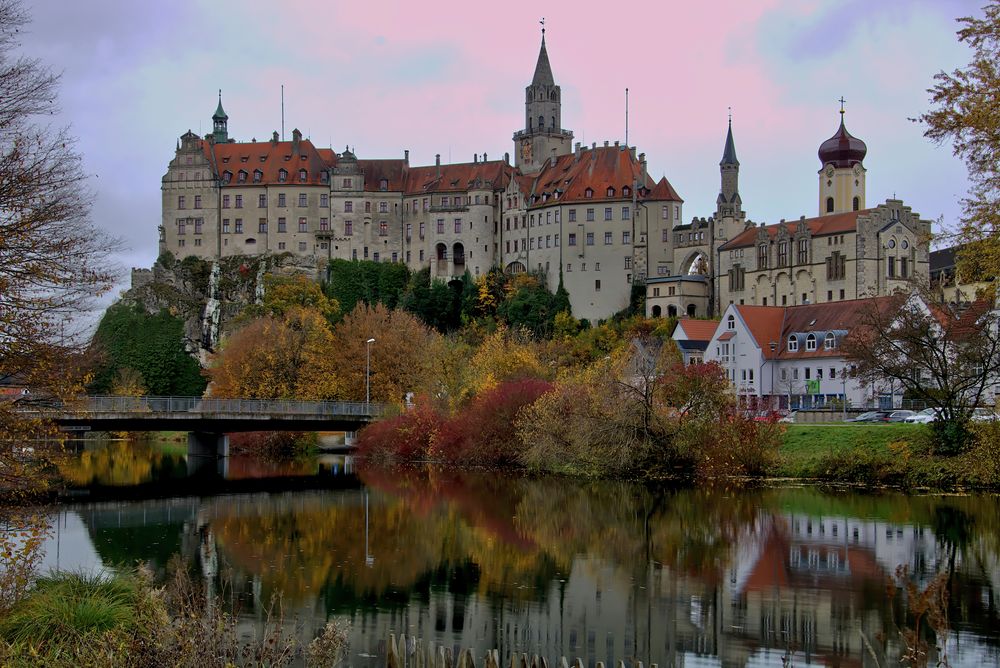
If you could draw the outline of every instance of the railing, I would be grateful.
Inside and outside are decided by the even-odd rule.
[[[65,402],[61,404],[41,406],[25,406],[25,410],[52,413],[66,413],[91,415],[108,414],[157,414],[172,413],[264,415],[327,417],[341,417],[345,416],[370,417],[379,416],[385,413],[386,405],[379,403],[351,402],[239,399],[228,399],[189,397],[138,397],[116,396],[91,396]]]

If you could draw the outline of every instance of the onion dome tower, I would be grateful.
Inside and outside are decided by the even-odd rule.
[[[819,216],[865,209],[865,183],[866,171],[863,161],[867,153],[867,147],[864,141],[851,135],[846,128],[844,102],[842,97],[840,109],[841,119],[840,125],[836,133],[819,146],[818,156],[822,166],[819,172]]]

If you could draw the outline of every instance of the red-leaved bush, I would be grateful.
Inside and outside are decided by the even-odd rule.
[[[491,465],[519,465],[522,451],[521,443],[516,430],[517,417],[521,410],[552,389],[550,382],[535,378],[524,378],[505,382],[479,395],[456,414],[441,424],[432,441],[431,454],[433,459],[466,464]]]
[[[487,465],[519,465],[522,448],[515,426],[519,412],[552,388],[551,383],[537,379],[520,379],[505,382],[479,395],[450,417],[443,416],[427,402],[419,401],[414,408],[398,416],[377,422],[365,428],[358,436],[359,455],[376,461],[398,461],[431,460],[453,463]]]

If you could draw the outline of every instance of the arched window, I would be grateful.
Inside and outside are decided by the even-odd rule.
[[[860,206],[860,201],[859,197],[855,196],[853,199],[853,205],[852,203],[853,211],[858,211]]]
[[[687,308],[687,315],[692,318],[696,316],[696,306],[693,304],[689,304]]]
[[[798,352],[798,339],[794,335],[788,336],[787,347],[788,352]]]
[[[826,200],[826,212],[831,214],[834,210],[834,198],[829,196]]]
[[[544,118],[541,114],[538,118],[539,122],[539,128],[540,130],[544,128]]]
[[[557,93],[554,91],[550,91],[550,95],[549,96],[551,101],[556,101],[557,99]]]
[[[551,119],[551,128],[554,129],[556,128],[556,123],[555,116],[552,116]]]
[[[809,334],[806,339],[806,351],[815,351],[817,342],[816,338],[814,334]]]
[[[653,317],[661,317],[662,310],[660,305],[654,305],[651,310],[651,313]]]
[[[824,350],[833,350],[836,346],[836,339],[835,334],[831,332],[826,335],[824,342]]]
[[[733,315],[729,315],[727,319],[727,329],[730,330],[734,330],[735,328],[735,316]]]

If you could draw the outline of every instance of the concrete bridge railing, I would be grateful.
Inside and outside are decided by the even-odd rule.
[[[351,417],[364,418],[377,417],[385,413],[387,407],[380,403],[325,401],[268,400],[252,399],[228,399],[189,397],[138,397],[116,396],[91,396],[67,402],[58,406],[28,409],[55,414],[102,415],[198,414],[204,416],[214,415],[292,417]]]

